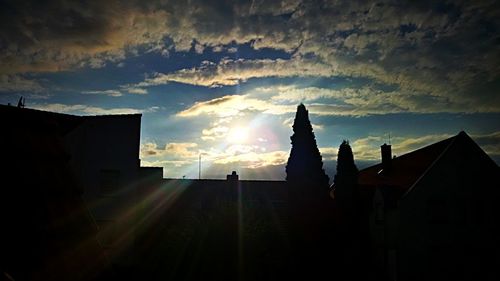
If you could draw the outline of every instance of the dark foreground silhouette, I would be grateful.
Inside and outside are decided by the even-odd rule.
[[[500,199],[499,168],[464,131],[453,137],[398,157],[392,157],[390,144],[381,146],[382,163],[358,171],[348,141],[340,144],[334,185],[330,188],[305,107],[300,104],[295,121],[291,155],[287,165],[287,181],[241,181],[235,172],[223,180],[162,179],[162,169],[139,167],[138,156],[140,116],[94,117],[85,118],[0,105],[0,121],[6,136],[1,138],[2,158],[5,164],[1,171],[2,184],[0,200],[2,225],[0,263],[1,278],[10,280],[357,280],[498,280],[500,233],[498,203]]]

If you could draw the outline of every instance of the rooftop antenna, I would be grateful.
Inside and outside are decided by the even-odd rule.
[[[201,179],[201,156],[203,155],[207,155],[207,153],[201,152],[199,154],[199,166],[198,164],[199,172],[199,179]]]
[[[389,145],[391,145],[391,135],[389,131],[389,138],[388,142],[389,140]]]
[[[17,106],[19,108],[24,108],[25,106],[25,98],[22,97],[22,95],[19,99]]]

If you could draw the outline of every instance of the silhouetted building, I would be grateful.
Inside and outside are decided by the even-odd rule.
[[[2,181],[0,192],[0,215],[2,227],[0,238],[0,279],[17,280],[94,280],[109,272],[108,261],[102,247],[96,238],[98,228],[82,197],[84,189],[73,173],[70,162],[71,156],[65,149],[64,138],[70,130],[79,124],[78,120],[71,117],[60,120],[59,115],[9,106],[0,105],[0,123],[3,131],[0,144],[3,165],[0,174]]]
[[[139,188],[148,189],[144,186],[148,178],[154,177],[158,183],[162,177],[162,169],[152,169],[140,168],[139,151],[141,114],[90,116],[78,116],[7,106],[0,106],[0,111],[5,118],[1,121],[11,126],[17,125],[14,132],[7,131],[7,138],[22,140],[26,138],[33,138],[31,142],[19,148],[21,155],[30,151],[39,151],[48,158],[52,157],[50,148],[43,138],[43,134],[51,134],[58,137],[64,158],[68,165],[68,170],[75,179],[75,183],[80,191],[79,195],[83,199],[99,229],[98,238],[108,254],[115,263],[126,264],[132,263],[133,255],[129,255],[124,252],[133,249],[137,224],[138,211],[149,212],[150,205],[146,204],[139,205],[143,200],[147,200],[143,192],[139,192]],[[24,170],[28,177],[32,176],[31,170],[35,168],[26,163]],[[51,132],[42,132],[45,127]]]
[[[285,181],[239,180],[235,171],[225,180],[205,179],[200,180],[182,179],[164,179],[154,192],[156,198],[161,198],[155,205],[160,214],[150,226],[151,231],[144,232],[138,243],[138,254],[142,260],[138,265],[142,278],[149,280],[162,280],[167,276],[174,280],[198,280],[202,279],[233,280],[238,278],[248,280],[274,280],[281,279],[288,268],[289,249],[287,227],[288,195]]]
[[[367,168],[359,172],[359,182],[361,191],[372,199],[373,207],[370,217],[370,226],[375,260],[384,273],[393,280],[499,280],[500,256],[500,216],[499,212],[500,192],[500,170],[496,163],[463,131],[455,136],[398,157],[391,157],[390,146],[384,144],[381,148],[382,154],[382,163]]]
[[[140,164],[139,157],[141,114],[132,114],[130,115],[76,116],[58,115],[59,119],[74,118],[78,119],[78,126],[76,126],[64,136],[65,145],[71,157],[70,161],[75,173],[84,188],[83,197],[86,201],[101,230],[99,236],[100,240],[116,262],[127,263],[131,261],[124,261],[131,256],[122,254],[121,250],[130,249],[134,242],[135,220],[135,207],[138,203],[136,195]],[[117,261],[118,256],[122,259]]]
[[[139,176],[137,181],[136,206],[136,216],[137,218],[135,230],[137,235],[148,231],[154,222],[156,222],[161,215],[163,199],[160,195],[160,186],[162,185],[163,175],[163,167],[140,167],[139,172]]]
[[[191,179],[163,179],[163,187],[175,189],[182,188],[181,195],[186,197],[187,202],[193,207],[197,206],[201,208],[210,208],[220,203],[225,202],[237,203],[239,200],[243,205],[250,206],[273,206],[274,208],[281,209],[285,208],[288,199],[288,195],[285,181],[249,180],[240,180],[237,174],[234,170],[231,175],[227,175],[227,180],[209,179],[203,179],[199,180]]]

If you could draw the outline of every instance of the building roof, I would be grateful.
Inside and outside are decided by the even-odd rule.
[[[86,120],[104,119],[113,118],[140,118],[143,114],[129,114],[107,115],[93,115],[81,116],[45,111],[27,108],[21,108],[14,106],[0,105],[0,115],[17,124],[30,128],[41,123],[52,123],[60,135],[65,135],[80,125]]]
[[[286,181],[264,180],[239,180],[205,179],[164,179],[165,186],[182,186],[196,192],[207,192],[216,194],[218,192],[236,191],[237,190],[235,186],[238,186],[243,194],[247,194],[264,193],[268,195],[272,198],[278,200],[286,198],[287,191],[286,186]]]
[[[0,105],[0,114],[5,117],[9,119],[8,123],[15,124],[18,126],[22,126],[26,128],[30,128],[35,127],[39,124],[44,123],[50,123],[57,127],[59,132],[63,135],[74,129],[76,127],[80,125],[83,120],[81,117],[72,115],[37,110],[33,109],[23,108],[19,108],[14,106],[10,106]]]
[[[362,186],[367,187],[378,187],[383,186],[401,189],[402,193],[406,192],[425,175],[427,171],[433,167],[442,157],[451,146],[457,144],[467,146],[473,145],[478,146],[465,132],[462,131],[455,136],[449,138],[422,148],[395,158],[391,159],[391,169],[384,172],[382,163],[371,166],[360,171],[358,179],[358,183]]]

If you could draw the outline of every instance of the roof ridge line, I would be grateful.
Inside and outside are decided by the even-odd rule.
[[[451,136],[445,139],[427,145],[422,147],[420,147],[412,151],[410,151],[396,157],[398,159],[404,158],[410,156],[412,156],[412,154],[420,152],[422,150],[427,149],[432,146],[436,145],[442,142],[448,141],[451,139],[455,139],[458,135],[459,134],[452,136]],[[382,162],[380,162],[364,168],[358,171],[361,172],[367,170],[376,166],[382,165]]]
[[[460,133],[453,137],[453,139],[448,145],[429,166],[417,179],[408,189],[401,197],[400,199],[403,198],[409,194],[413,189],[421,180],[434,166],[443,156],[455,142],[457,138]]]

